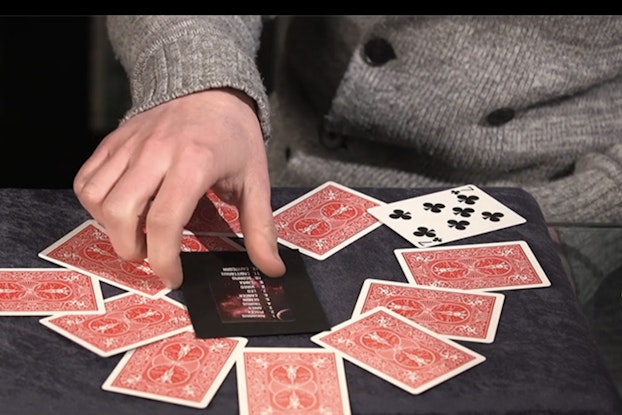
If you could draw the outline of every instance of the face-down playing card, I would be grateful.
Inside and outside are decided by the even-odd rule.
[[[385,204],[380,206],[369,208],[368,212],[417,247],[422,248],[434,246],[473,236],[490,232],[524,223],[527,220],[476,186],[470,184]]]
[[[462,340],[485,343],[492,343],[495,337],[504,300],[504,295],[497,293],[471,292],[463,290],[443,289],[426,286],[418,286],[406,283],[374,279],[365,280],[353,313],[353,318],[376,307],[383,306],[437,333],[455,340]]]
[[[419,394],[485,361],[485,357],[398,314],[384,307],[378,307],[335,326],[329,331],[319,333],[311,337],[312,341],[321,346],[338,353],[345,359],[379,377],[412,394]]]
[[[126,261],[117,255],[103,227],[93,220],[87,220],[62,238],[39,253],[40,257],[61,266],[76,270],[120,288],[153,298],[159,298],[170,292],[153,271],[146,260],[141,262]],[[214,236],[198,236],[191,234],[184,234],[182,238],[181,251],[236,250],[243,250],[241,246],[225,238]]]
[[[280,255],[287,268],[285,275],[278,278],[270,278],[259,271],[252,263],[246,252],[182,252],[181,258],[184,277],[181,288],[197,337],[203,338],[233,336],[255,336],[300,333],[313,333],[328,329],[328,325],[326,317],[312,285],[299,252],[288,248],[280,247]]]
[[[483,290],[487,291],[508,290],[547,287],[551,285],[550,281],[526,241],[507,241],[494,243],[462,245],[421,249],[415,248],[395,249],[394,253],[408,281],[414,284],[427,286],[451,288],[465,290]]]
[[[149,399],[198,408],[206,408],[235,363],[237,357],[247,342],[245,338],[235,338],[197,339],[193,331],[189,330],[181,333],[126,352],[102,386],[103,390]]]
[[[106,312],[98,315],[61,315],[46,317],[40,320],[40,323],[63,336],[103,357],[108,357],[174,335],[191,328],[191,324],[187,310],[184,305],[166,296],[156,299],[152,299],[135,293],[127,292],[104,300]]]
[[[279,243],[319,260],[323,260],[382,225],[376,218],[367,212],[369,208],[383,205],[384,202],[334,182],[328,181],[273,212]]]
[[[239,220],[239,213],[236,207],[223,201],[210,189],[203,198],[199,200],[196,208],[189,222],[185,227],[187,231],[199,235],[235,236],[239,237],[243,237]]]
[[[99,282],[89,276],[76,271],[63,268],[5,268],[0,270],[0,315],[27,316],[61,314],[102,314],[105,309],[103,296]]]
[[[277,415],[300,414],[318,414],[347,415],[351,414],[345,375],[342,358],[332,351],[319,348],[272,348],[252,347],[243,349],[236,364],[238,391],[240,414],[266,414]]]

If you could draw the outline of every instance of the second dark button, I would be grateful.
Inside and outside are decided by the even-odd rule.
[[[512,120],[515,116],[515,110],[511,108],[501,108],[491,112],[491,113],[486,116],[486,122],[491,126],[500,126]]]
[[[379,66],[384,64],[391,60],[397,58],[394,49],[388,41],[382,38],[372,38],[364,45],[363,56],[365,62],[372,66]]]
[[[344,147],[345,143],[345,138],[343,135],[332,132],[321,131],[319,137],[319,141],[325,148],[330,149],[334,149]]]

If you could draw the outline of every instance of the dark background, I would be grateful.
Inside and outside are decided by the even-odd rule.
[[[127,89],[119,64],[112,57],[106,38],[102,36],[103,17],[95,16],[0,16],[0,137],[2,144],[0,152],[0,187],[51,188],[71,188],[74,175],[105,134],[112,130],[125,110]],[[98,91],[97,96],[92,93],[94,89]]]
[[[68,16],[4,16],[0,20],[0,187],[37,188],[71,188],[75,174],[103,137],[117,126],[118,122],[130,105],[129,90],[123,69],[114,56],[107,37],[104,15]],[[268,91],[272,87],[269,77],[272,42],[263,40],[258,60]],[[264,25],[264,39],[273,33],[273,23]]]

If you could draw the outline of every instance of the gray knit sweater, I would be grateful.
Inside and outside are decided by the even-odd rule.
[[[129,77],[133,105],[126,118],[171,99],[208,88],[227,86],[242,90],[255,99],[269,154],[272,185],[277,186],[315,186],[329,179],[354,187],[376,186],[407,187],[452,186],[470,183],[482,186],[512,185],[524,188],[537,199],[548,221],[622,222],[622,16],[301,16],[276,19],[274,66],[270,72],[260,72],[255,63],[265,17],[256,16],[110,16],[107,24],[112,45]],[[275,82],[269,97],[263,81],[269,75]]]

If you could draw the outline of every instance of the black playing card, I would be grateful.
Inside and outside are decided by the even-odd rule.
[[[320,304],[305,268],[300,252],[287,248],[280,248],[280,254],[287,267],[286,275],[279,278],[268,277],[259,271],[252,263],[246,251],[181,252],[181,256],[184,278],[181,288],[189,313],[196,336],[200,338],[209,338],[233,336],[254,336],[301,333],[315,333],[330,329],[324,312]]]

